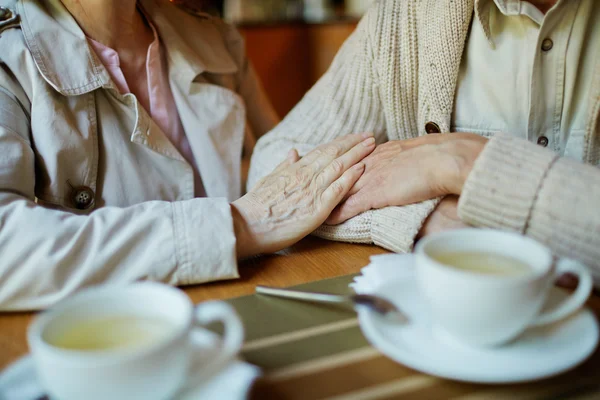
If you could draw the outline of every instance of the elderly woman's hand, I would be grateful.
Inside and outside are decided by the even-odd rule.
[[[327,220],[327,224],[339,224],[365,211],[390,206],[401,206],[426,200],[449,194],[459,195],[475,160],[488,140],[476,134],[466,133],[453,133],[440,135],[429,135],[402,141],[391,141],[378,146],[375,151],[364,160],[366,167],[364,173],[349,193],[347,198],[332,214]]]
[[[343,137],[328,144],[319,146],[300,160],[296,151],[291,151],[287,160],[278,166],[273,173],[260,180],[247,195],[232,203],[232,209],[237,240],[238,259],[256,254],[273,252],[285,248],[301,239],[320,226],[363,174],[365,166],[361,161],[375,149],[375,141],[372,134],[357,134]]]

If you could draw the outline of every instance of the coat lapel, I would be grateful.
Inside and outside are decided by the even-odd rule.
[[[210,16],[205,18],[189,15],[165,0],[142,0],[143,9],[149,14],[157,29],[166,48],[171,86],[180,117],[202,178],[207,195],[211,197],[225,197],[232,201],[240,196],[241,188],[241,179],[240,168],[245,122],[245,109],[242,99],[231,89],[235,89],[235,75],[238,71],[238,66],[231,56],[226,40],[219,27],[220,22],[213,20]],[[209,83],[206,76],[218,76],[217,82],[234,82],[230,85]]]
[[[94,55],[88,45],[85,35],[74,19],[65,8],[59,0],[20,0],[17,4],[17,11],[21,18],[21,26],[25,40],[41,75],[51,87],[63,95],[72,96],[87,93],[107,85],[110,79],[108,73]],[[65,53],[56,48],[58,42],[62,48],[69,48],[69,57],[65,57]]]
[[[189,142],[197,163],[207,195],[211,197],[224,197],[230,200],[234,200],[240,196],[241,186],[241,176],[240,172],[244,129],[245,125],[245,109],[243,103],[237,94],[225,88],[207,83],[194,83],[190,93],[186,94],[181,86],[173,87],[173,92],[180,114],[183,126],[188,135]]]

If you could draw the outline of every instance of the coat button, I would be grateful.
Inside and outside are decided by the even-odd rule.
[[[551,39],[547,38],[542,41],[541,49],[545,52],[550,51],[553,47],[553,42]]]
[[[438,124],[430,121],[425,124],[425,130],[427,133],[428,134],[437,134],[441,133],[441,130]]]
[[[10,19],[13,15],[11,10],[7,8],[4,7],[0,7],[0,21],[6,21]]]
[[[537,144],[543,147],[547,147],[547,146],[549,142],[548,138],[545,136],[540,136],[537,141]]]
[[[74,188],[72,198],[74,204],[77,209],[84,210],[89,208],[93,204],[94,198],[94,192],[88,187],[83,186]]]

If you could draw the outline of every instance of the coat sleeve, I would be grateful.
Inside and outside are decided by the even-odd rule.
[[[479,157],[465,184],[459,203],[459,215],[463,221],[478,227],[488,227],[515,231],[531,237],[545,244],[558,255],[579,260],[591,268],[596,284],[600,284],[600,168],[562,157],[551,151],[524,140],[506,136],[499,136],[490,140]]]
[[[386,11],[384,2],[376,2],[361,21],[355,31],[343,45],[327,72],[278,126],[258,141],[252,160],[248,184],[249,190],[261,178],[271,172],[285,157],[290,149],[295,148],[302,156],[318,145],[350,133],[374,132],[377,142],[381,143],[387,140],[385,117],[382,104],[377,65],[379,44],[378,39],[386,32],[381,32],[382,20]],[[322,226],[313,234],[332,240],[363,243],[374,243],[392,251],[407,252],[412,249],[415,238],[426,219],[436,206],[439,200],[431,200],[425,202],[404,207],[392,207],[366,212],[338,226]]]
[[[229,203],[224,199],[195,199],[173,203],[157,201],[143,203],[127,208],[104,207],[85,216],[37,205],[35,194],[35,159],[26,109],[15,95],[5,87],[0,87],[0,310],[29,310],[45,308],[84,287],[104,283],[122,284],[143,279],[165,282],[174,285],[184,285],[237,277],[236,242]]]

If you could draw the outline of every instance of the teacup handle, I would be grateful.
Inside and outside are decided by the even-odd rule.
[[[588,269],[582,264],[574,260],[568,259],[560,259],[557,264],[555,277],[558,277],[565,273],[571,273],[577,276],[579,281],[576,290],[560,304],[553,309],[538,315],[530,326],[540,326],[549,324],[558,321],[572,314],[585,304],[591,293],[593,288],[593,283],[591,275]]]
[[[221,322],[224,326],[224,333],[221,342],[221,350],[216,358],[212,360],[210,364],[213,368],[223,366],[237,356],[243,346],[244,338],[244,330],[242,322],[233,307],[224,302],[218,301],[213,301],[199,304],[195,310],[195,320],[198,325],[205,326],[215,322]]]

